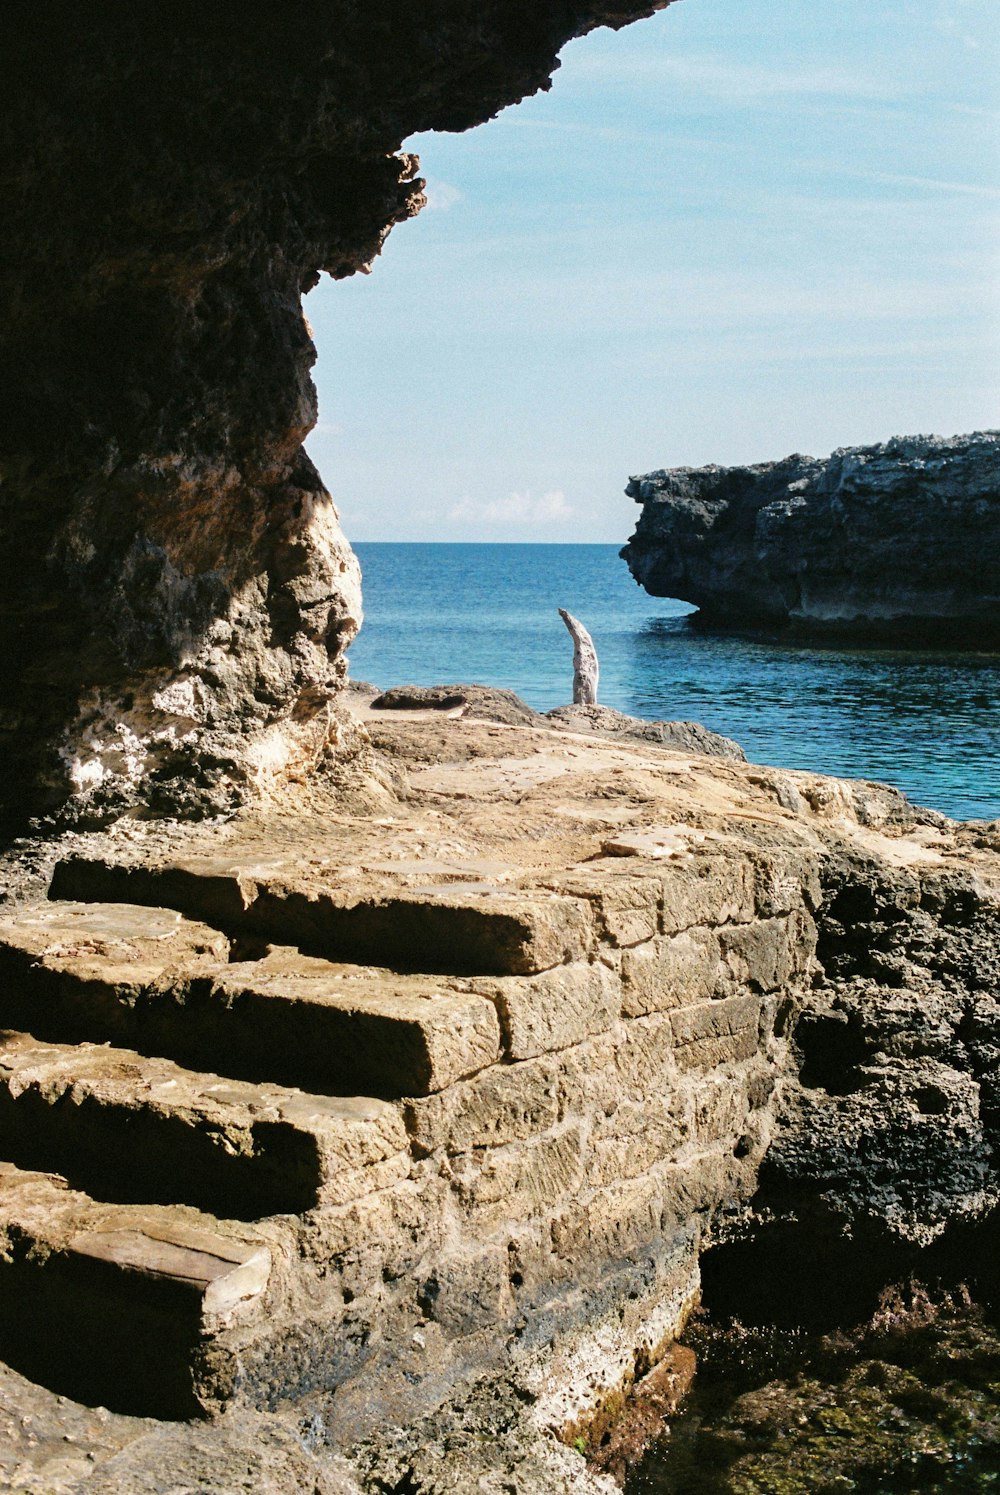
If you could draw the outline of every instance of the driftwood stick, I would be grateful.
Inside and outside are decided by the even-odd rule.
[[[559,608],[559,613],[573,639],[574,653],[573,704],[596,705],[599,674],[598,659],[592,638],[586,628],[566,610]]]

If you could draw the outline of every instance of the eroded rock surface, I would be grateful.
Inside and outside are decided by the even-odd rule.
[[[745,761],[745,753],[736,742],[695,722],[647,720],[633,717],[612,708],[596,705],[572,705],[557,708],[547,713],[547,719],[557,726],[576,732],[666,746],[700,754],[729,758]]]
[[[11,12],[5,38],[0,166],[5,191],[0,219],[0,552],[1,556],[0,820],[18,822],[73,795],[92,820],[136,801],[159,813],[209,814],[356,750],[349,722],[333,704],[344,677],[344,651],[361,621],[358,566],[340,530],[333,502],[301,445],[317,416],[309,370],[315,355],[301,300],[324,271],[341,278],[369,266],[391,227],[422,205],[416,160],[398,149],[412,131],[466,129],[548,83],[563,42],[600,24],[620,25],[661,8],[667,0],[449,0],[417,13],[394,0],[337,1],[281,16],[231,3],[156,9],[115,0],[94,12],[46,0]]]
[[[680,598],[698,605],[701,620],[740,629],[779,626],[876,638],[912,638],[931,643],[963,643],[975,649],[1000,640],[1000,432],[982,432],[967,436],[898,438],[877,446],[840,449],[824,460],[795,455],[779,462],[743,467],[676,468],[632,478],[625,491],[643,506],[636,531],[621,553],[637,581],[652,595]]]
[[[395,686],[377,695],[370,703],[373,710],[423,710],[432,709],[512,724],[531,724],[539,721],[539,715],[512,691],[500,688],[458,683],[426,687],[412,686]]]
[[[379,694],[374,686],[352,684],[351,695],[355,714],[365,717],[366,711],[433,710],[459,717],[517,725],[547,726],[598,737],[663,745],[709,756],[729,757],[745,762],[745,753],[737,743],[694,722],[641,719],[598,704],[575,704],[558,707],[544,713],[533,710],[511,690],[472,684],[439,685],[430,687],[396,686]]]
[[[1000,903],[996,886],[921,857],[896,866],[883,858],[832,854],[823,864],[824,892],[817,954],[823,969],[796,1028],[799,1067],[786,1095],[786,1119],[767,1161],[766,1197],[809,1214],[824,1210],[860,1235],[883,1230],[925,1246],[964,1219],[982,1220],[1000,1204],[1000,1180],[995,1167],[1000,1131]]]
[[[345,1452],[363,1491],[506,1489],[521,1495],[609,1489],[569,1445],[611,1425],[630,1385],[647,1380],[697,1298],[701,1270],[776,1217],[801,1243],[796,1259],[807,1270],[818,1239],[911,1257],[971,1225],[990,1226],[999,1197],[995,995],[1000,843],[996,826],[959,827],[879,786],[769,769],[653,743],[415,708],[373,713],[397,786],[376,814],[352,814],[332,795],[210,827],[118,826],[108,833],[64,835],[49,900],[28,897],[0,922],[0,1350],[53,1389],[81,1393],[91,1372],[117,1410],[222,1413],[221,1422],[156,1435],[221,1490],[252,1488],[255,1418],[272,1418],[276,1468],[308,1470],[318,1489]],[[119,1456],[122,1478],[156,1491],[156,1441],[137,1440]],[[97,1325],[110,1313],[117,1354],[91,1366]]]

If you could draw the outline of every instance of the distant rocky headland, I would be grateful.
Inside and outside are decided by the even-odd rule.
[[[928,436],[896,438],[879,445],[838,449],[824,460],[795,454],[780,461],[740,467],[673,468],[631,478],[625,492],[643,506],[635,533],[621,552],[637,582],[653,595],[675,597],[696,604],[704,623],[741,628],[776,628],[881,640],[996,647],[1000,642],[1000,431],[947,438]]]

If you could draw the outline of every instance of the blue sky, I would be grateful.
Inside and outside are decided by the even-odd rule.
[[[1000,0],[679,0],[664,12],[617,33],[599,31],[566,47],[552,89],[466,134],[413,137],[429,187],[429,207],[392,233],[371,275],[321,284],[305,303],[319,351],[320,422],[308,443],[353,540],[625,541],[636,510],[621,493],[629,474],[665,466],[766,460],[918,432],[952,434],[1000,424]]]

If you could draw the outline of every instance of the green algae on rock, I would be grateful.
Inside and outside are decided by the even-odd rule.
[[[833,1495],[842,1491],[884,1495],[918,1490],[933,1495],[1000,1489],[1000,1334],[994,1321],[961,1291],[935,1303],[922,1288],[887,1293],[872,1320],[854,1332],[822,1335],[701,1323],[687,1337],[699,1356],[697,1387],[665,1436],[652,1446],[626,1483],[626,1495]]]

